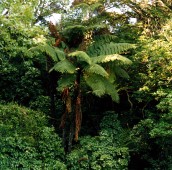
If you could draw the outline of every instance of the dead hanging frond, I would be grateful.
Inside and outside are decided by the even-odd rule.
[[[57,38],[59,37],[59,34],[55,25],[50,21],[49,24],[49,29],[52,37]]]
[[[81,103],[81,92],[79,92],[79,96],[78,94],[76,101],[75,116],[75,141],[78,141],[78,136],[81,126],[82,118]]]
[[[64,103],[65,107],[65,110],[64,114],[63,114],[61,119],[60,128],[64,128],[65,126],[67,115],[68,114],[72,111],[71,104],[71,97],[69,92],[69,88],[65,88],[62,93],[62,99]]]
[[[55,42],[54,46],[57,47],[59,46],[62,40],[62,39],[55,25],[50,21],[49,24],[49,28],[51,35],[51,36],[55,38]]]

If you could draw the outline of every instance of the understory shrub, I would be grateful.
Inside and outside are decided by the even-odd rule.
[[[137,125],[134,126],[132,132],[131,130],[131,134],[132,148],[135,153],[141,155],[141,159],[147,162],[148,162],[149,166],[146,170],[171,170],[172,168],[172,123],[171,125],[172,119],[172,107],[171,103],[172,99],[172,94],[168,89],[168,93],[162,93],[160,101],[158,105],[157,106],[157,111],[156,115],[152,113],[151,113],[149,117],[145,119],[140,121]]]
[[[68,169],[73,170],[87,170],[85,169],[92,170],[123,170],[127,169],[129,158],[129,151],[125,144],[126,140],[122,140],[122,139],[126,134],[127,133],[121,126],[117,118],[117,115],[111,112],[111,113],[106,115],[103,119],[101,125],[101,131],[99,136],[92,137],[88,136],[83,137],[80,139],[80,143],[67,157],[67,165]]]
[[[21,107],[15,104],[10,104],[4,105],[0,104],[0,137],[1,135],[0,142],[0,169],[10,170],[11,169],[16,170],[14,169],[37,170],[43,169],[54,170],[52,169],[66,170],[65,164],[63,163],[64,159],[64,153],[63,148],[61,144],[61,140],[58,136],[54,131],[53,127],[48,127],[47,118],[43,113],[34,111],[23,107]]]

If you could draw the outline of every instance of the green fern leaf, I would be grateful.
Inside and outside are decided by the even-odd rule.
[[[44,52],[48,55],[54,60],[52,61],[58,61],[57,54],[56,56],[55,48],[54,47],[47,44],[46,43],[43,47],[42,45],[42,52]]]
[[[110,72],[109,77],[108,78],[109,82],[113,84],[116,80],[116,74],[114,72]]]
[[[106,88],[106,94],[110,95],[113,101],[117,102],[118,104],[119,100],[119,96],[117,91],[115,85],[107,81],[105,85],[107,86],[105,86]]]
[[[128,79],[129,79],[129,75],[128,74],[125,70],[118,66],[114,66],[113,70],[116,75],[123,78]]]
[[[98,75],[96,75],[92,74],[94,75],[84,76],[84,78],[88,86],[92,89],[93,93],[94,94],[99,97],[103,96],[104,95],[106,91],[104,90],[106,90],[105,85],[103,79],[103,77]]]
[[[70,57],[75,57],[79,60],[77,61],[81,61],[82,62],[83,61],[89,64],[91,64],[91,60],[89,56],[87,55],[88,54],[83,51],[76,51],[74,52],[73,52],[67,55]]]
[[[125,51],[126,51],[131,48],[134,48],[134,45],[133,44],[125,43],[115,43],[113,42],[113,38],[111,36],[105,35],[103,36],[99,36],[95,38],[94,39],[92,44],[88,47],[86,53],[87,51],[87,54],[93,57],[95,56],[102,55],[119,54]]]
[[[32,51],[42,51],[40,52],[45,53],[49,56],[50,56],[53,61],[57,62],[59,60],[64,60],[65,58],[65,53],[59,49],[50,45],[46,43],[47,44],[41,44],[35,47],[31,48]]]
[[[65,59],[65,53],[59,49],[58,48],[54,48],[56,55],[60,61],[61,61]]]
[[[91,74],[93,75],[86,75],[84,76],[85,80],[88,85],[89,86],[90,86],[93,91],[93,95],[94,94],[99,97],[100,97],[106,94],[110,95],[113,101],[118,102],[119,102],[119,96],[115,87],[115,85],[114,85],[106,78],[99,75]]]
[[[58,91],[62,91],[66,88],[68,87],[68,88],[72,86],[73,85],[76,78],[76,77],[73,73],[72,75],[70,74],[66,74],[65,76],[64,74],[58,82]]]
[[[75,72],[76,68],[72,63],[67,60],[63,60],[61,61],[56,63],[53,68],[50,69],[50,72],[53,70],[63,73],[68,73],[73,74]]]
[[[111,55],[104,55],[96,57],[91,58],[93,63],[106,63],[117,60],[122,62],[124,64],[130,64],[133,62],[127,58],[122,56],[118,54],[113,54]]]
[[[97,64],[93,64],[89,65],[89,66],[85,68],[85,72],[89,73],[87,74],[94,73],[100,75],[104,77],[108,77],[108,74],[105,69],[101,66]]]

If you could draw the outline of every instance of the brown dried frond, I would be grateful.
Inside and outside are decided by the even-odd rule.
[[[62,98],[63,102],[65,102],[67,97],[69,94],[69,88],[65,88],[62,93]]]
[[[70,113],[72,111],[71,104],[71,98],[69,94],[66,100],[66,109],[67,113]]]
[[[60,39],[62,38],[59,38],[55,40],[55,42],[54,46],[57,47],[59,46],[62,40]]]
[[[63,129],[64,129],[66,121],[66,116],[67,118],[66,113],[65,111],[61,118],[61,122],[59,127]]]
[[[78,141],[78,136],[81,126],[82,118],[81,103],[81,94],[79,94],[76,101],[76,106],[75,115],[76,113],[75,118],[75,125],[76,123],[75,128],[75,141]]]
[[[55,25],[50,21],[49,24],[49,29],[51,34],[54,38],[58,38],[59,36],[59,34]]]
[[[67,114],[71,112],[72,111],[71,102],[71,97],[69,93],[69,88],[65,88],[62,93],[62,99],[65,105],[65,110],[64,114],[63,114],[61,119],[60,128],[64,128],[65,127],[66,117],[67,119]]]

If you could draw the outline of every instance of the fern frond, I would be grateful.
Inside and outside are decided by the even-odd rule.
[[[99,41],[91,44],[91,45],[87,50],[88,55],[95,57],[93,56],[106,55],[115,54],[119,54],[125,51],[134,47],[132,44],[124,43],[112,43],[114,42],[107,43],[105,39],[105,41]]]
[[[92,73],[100,75],[104,77],[108,77],[108,74],[105,69],[101,66],[97,64],[92,64],[90,65],[85,68],[85,72],[89,74]]]
[[[124,64],[132,64],[132,61],[129,59],[118,54],[114,54],[110,55],[104,55],[96,57],[92,57],[91,59],[93,63],[106,63],[117,60],[122,62]]]
[[[65,53],[61,50],[59,48],[55,47],[54,49],[57,56],[60,61],[64,60],[65,58]]]
[[[84,76],[84,78],[85,80],[88,85],[89,86],[90,86],[93,92],[93,94],[94,94],[99,97],[103,96],[105,94],[106,90],[105,83],[104,85],[103,77],[98,75],[93,75],[95,74],[87,76]]]
[[[49,56],[50,56],[53,61],[57,62],[59,60],[64,60],[65,58],[65,53],[56,47],[54,47],[50,45],[47,43],[45,44],[40,44],[37,46],[30,49],[33,51],[42,51],[40,52],[45,53]]]
[[[91,60],[89,56],[87,55],[88,54],[83,51],[77,51],[73,52],[67,55],[70,57],[76,57],[78,61],[82,61],[81,62],[83,61],[89,64],[91,64]]]
[[[106,94],[110,95],[113,101],[117,102],[118,104],[119,100],[119,96],[117,91],[115,85],[107,81],[106,84]]]
[[[93,74],[91,75],[86,75],[84,76],[85,80],[88,85],[89,86],[90,86],[93,91],[93,95],[94,94],[99,97],[100,97],[106,94],[110,95],[113,101],[118,102],[119,102],[119,96],[115,87],[115,85],[114,85],[106,78],[99,75]]]
[[[127,79],[129,79],[129,75],[128,74],[125,70],[118,66],[114,66],[114,68],[112,68],[115,74],[120,77]]]
[[[44,44],[44,46],[42,46],[42,52],[44,52],[51,57],[53,61],[58,61],[58,56],[56,55],[55,48],[54,47],[47,44]]]
[[[58,62],[50,69],[50,73],[52,70],[58,71],[56,72],[66,73],[73,74],[75,72],[76,68],[72,63],[67,60],[63,60]]]
[[[109,73],[109,77],[108,78],[109,82],[113,84],[116,80],[116,74],[115,73],[110,71]]]
[[[76,77],[73,73],[72,75],[70,74],[65,74],[67,75],[63,75],[58,82],[58,91],[63,91],[64,89],[73,85],[76,78]]]

